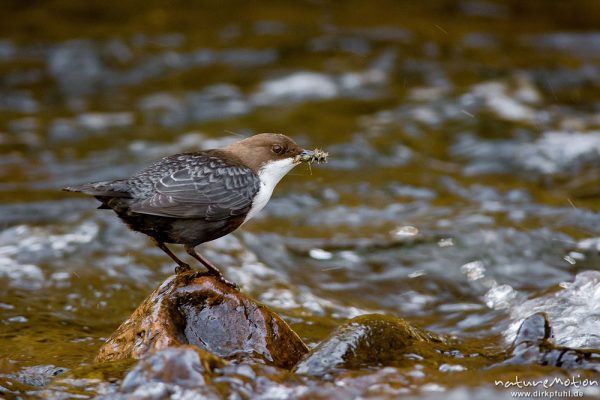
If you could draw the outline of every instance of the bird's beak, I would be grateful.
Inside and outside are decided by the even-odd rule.
[[[327,160],[328,153],[318,149],[313,150],[303,150],[300,154],[296,156],[295,160],[297,163],[304,162],[312,163],[313,162],[326,162]]]

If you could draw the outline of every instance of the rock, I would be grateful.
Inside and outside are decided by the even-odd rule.
[[[517,332],[513,345],[515,349],[523,345],[528,346],[532,344],[539,344],[550,338],[552,334],[550,324],[545,313],[536,313],[525,319]]]
[[[194,346],[186,345],[180,347],[163,349],[141,360],[126,376],[122,383],[120,391],[123,394],[129,394],[136,398],[170,398],[171,395],[193,389],[194,396],[204,395],[204,398],[219,397],[213,388],[208,387],[211,379],[211,375],[216,368],[223,367],[227,364],[224,360]]]
[[[358,316],[336,329],[330,336],[311,351],[295,368],[296,373],[319,376],[337,371],[376,366],[404,366],[417,356],[426,357],[435,353],[435,346],[445,346],[445,342],[439,337],[411,325],[402,319],[376,314]],[[435,357],[440,357],[436,352]]]
[[[553,336],[552,331],[547,315],[540,312],[527,317],[523,322],[518,331],[515,339],[509,351],[509,358],[498,365],[522,365],[533,364],[546,365],[569,369],[586,369],[600,372],[600,350],[582,350],[556,345],[550,340]]]
[[[216,386],[221,394],[220,399],[280,399],[295,398],[288,395],[290,388],[300,386],[299,392],[304,388],[301,385],[301,381],[292,376],[289,372],[275,367],[262,364],[234,364],[232,363],[220,369],[213,379],[213,386]]]
[[[51,382],[56,376],[63,374],[69,370],[67,368],[59,367],[52,365],[39,365],[37,366],[28,367],[15,374],[9,374],[5,376],[27,385],[39,387],[45,386]]]
[[[169,347],[191,344],[227,360],[259,362],[290,370],[308,350],[306,346],[298,336],[279,316],[261,304],[210,276],[193,277],[193,272],[170,277],[143,302],[127,321],[122,324],[99,350],[96,361],[111,361],[129,358],[141,358],[149,353]]]
[[[255,363],[251,364],[245,363],[237,364],[229,363],[194,346],[187,346],[163,349],[141,360],[137,364],[126,376],[119,388],[107,392],[97,400],[125,400],[200,399],[204,400],[233,399],[281,399],[292,390],[295,381],[289,382],[290,375],[288,371],[276,367]]]

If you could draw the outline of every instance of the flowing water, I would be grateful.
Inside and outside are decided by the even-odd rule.
[[[91,364],[99,346],[155,287],[172,272],[173,263],[143,235],[128,231],[109,210],[95,210],[95,200],[59,191],[63,186],[127,176],[156,159],[176,152],[218,147],[257,132],[282,132],[308,148],[321,147],[330,153],[329,164],[297,168],[284,179],[261,215],[234,234],[198,248],[248,293],[280,313],[310,346],[315,344],[348,318],[373,311],[388,314],[492,352],[507,349],[521,320],[537,310],[548,312],[559,345],[600,349],[600,207],[598,203],[600,168],[600,4],[594,1],[548,2],[433,1],[429,2],[368,1],[244,2],[103,2],[95,5],[71,0],[43,2],[4,1],[0,45],[0,386],[10,390],[28,390],[33,397],[44,389],[26,383],[43,383],[66,369],[83,372],[51,393],[55,397],[75,393],[91,395],[112,390],[110,381]],[[469,370],[458,362],[433,374],[386,368],[347,375],[338,383],[367,397],[394,398],[399,395],[504,398],[508,392],[493,385],[494,373]],[[302,395],[302,389],[273,383],[264,399]],[[527,378],[564,373],[555,369],[532,366],[514,369]],[[333,398],[335,386],[316,380],[309,385],[314,394]]]

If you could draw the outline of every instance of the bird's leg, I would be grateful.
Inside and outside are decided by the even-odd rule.
[[[202,265],[206,267],[208,271],[211,275],[220,276],[222,275],[218,268],[211,263],[195,251],[194,247],[185,244],[185,248],[186,252],[194,258],[202,263]]]
[[[192,270],[192,268],[187,264],[177,258],[166,245],[166,244],[155,239],[153,239],[153,240],[158,247],[166,253],[169,257],[175,261],[178,265],[175,269],[175,274],[180,274],[184,272]]]
[[[236,289],[239,287],[236,284],[226,279],[217,267],[216,267],[206,259],[196,252],[193,246],[185,245],[185,249],[188,254],[200,262],[207,270],[207,274],[217,277],[221,281],[227,285]]]

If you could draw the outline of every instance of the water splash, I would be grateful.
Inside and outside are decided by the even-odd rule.
[[[512,322],[505,334],[506,342],[512,342],[519,327],[525,318],[532,314],[539,312],[547,312],[554,334],[553,340],[557,344],[574,348],[600,348],[600,271],[584,271],[576,275],[574,281],[561,283],[562,289],[554,293],[531,299],[520,304],[513,305],[510,311]]]

